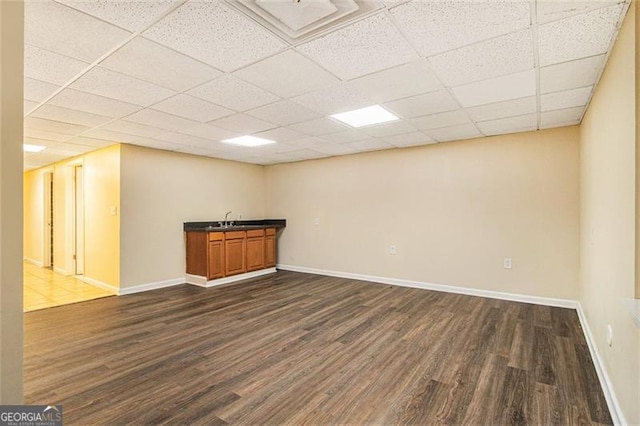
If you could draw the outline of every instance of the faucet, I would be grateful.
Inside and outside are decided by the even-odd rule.
[[[229,226],[228,217],[228,216],[233,212],[229,211],[225,214],[224,226],[226,227]]]

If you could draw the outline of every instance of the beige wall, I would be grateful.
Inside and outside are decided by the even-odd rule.
[[[152,149],[122,144],[122,177],[121,268],[121,288],[183,278],[185,273],[185,253],[183,229],[183,222],[216,220],[223,219],[227,211],[232,210],[231,219],[237,219],[240,213],[244,219],[264,218],[264,167]]]
[[[24,174],[24,258],[40,265],[44,260],[44,246],[45,174],[53,171],[54,187],[54,200],[53,204],[54,216],[54,267],[57,272],[70,275],[75,273],[75,265],[72,257],[75,251],[74,182],[74,167],[82,164],[84,172],[85,213],[84,228],[84,277],[115,287],[119,287],[120,275],[119,263],[120,259],[120,148],[118,144],[39,169],[29,171]],[[111,206],[116,206],[116,216],[111,214]]]
[[[635,17],[633,7],[628,15],[601,80],[581,125],[581,266],[580,270],[581,292],[580,299],[590,327],[627,421],[631,424],[640,424],[639,333],[623,304],[623,300],[633,298],[636,278],[635,261],[636,252],[635,239],[636,212],[635,207],[636,142],[635,103]],[[608,323],[613,327],[614,343],[610,348],[606,342],[606,330]]]
[[[23,138],[22,125],[23,36],[23,5],[21,1],[1,1],[0,6],[0,404],[21,404],[23,399],[22,327],[23,323],[22,304],[22,152],[21,142]]]
[[[279,264],[481,289],[555,298],[576,299],[578,295],[577,279],[578,263],[578,130],[572,127],[404,149],[370,153],[267,167],[267,216],[287,218],[287,228],[280,237]],[[513,270],[503,269],[504,257],[513,258]],[[397,246],[397,255],[389,255],[390,245]]]

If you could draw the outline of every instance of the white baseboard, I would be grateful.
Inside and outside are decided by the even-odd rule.
[[[66,276],[70,276],[74,274],[68,272],[67,270],[57,267],[54,264],[53,271],[55,272]]]
[[[594,365],[614,424],[617,425],[627,425],[627,423],[614,391],[613,385],[607,373],[604,362],[598,350],[595,340],[588,323],[586,316],[580,303],[578,303],[577,312]]]
[[[393,278],[374,276],[343,272],[278,264],[277,269],[344,278],[387,284],[392,285],[445,292],[505,300],[549,306],[577,309],[579,304],[576,300],[552,298],[519,294],[477,289],[464,287],[430,283],[413,281]]]
[[[25,257],[22,259],[28,263],[29,263],[39,267],[44,267],[44,263],[41,261],[40,261],[26,257]]]
[[[184,281],[190,284],[208,288],[213,287],[262,276],[277,272],[276,268],[274,267],[231,276],[207,281],[206,277],[188,274],[185,277]]]
[[[125,295],[148,291],[158,289],[169,287],[177,285],[184,284],[185,282],[184,278],[177,278],[168,280],[161,281],[144,284],[128,287],[120,288],[118,294],[121,295]]]
[[[113,293],[114,295],[118,295],[120,290],[116,287],[98,280],[85,276],[82,276],[78,278],[80,279],[84,282],[95,286],[109,291]]]

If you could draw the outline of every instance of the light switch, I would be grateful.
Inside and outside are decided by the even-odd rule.
[[[116,216],[117,214],[117,206],[113,205],[110,208],[110,213],[112,216]]]

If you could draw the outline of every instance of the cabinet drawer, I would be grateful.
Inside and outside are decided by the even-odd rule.
[[[221,232],[211,232],[210,231],[208,240],[211,241],[220,241],[223,239],[223,235],[225,235]]]
[[[265,232],[264,229],[260,229],[256,230],[252,230],[246,231],[246,234],[247,238],[256,237],[260,237],[264,236]]]
[[[226,240],[236,239],[240,239],[245,238],[245,231],[233,231],[229,232],[226,232],[225,235]]]
[[[266,235],[275,235],[275,228],[268,228],[264,231],[266,231]]]

